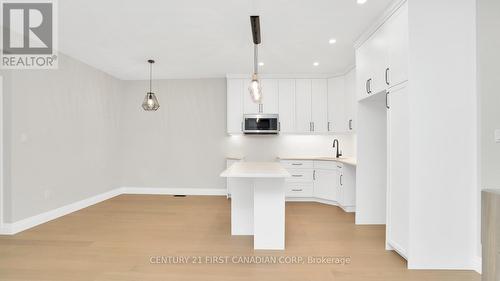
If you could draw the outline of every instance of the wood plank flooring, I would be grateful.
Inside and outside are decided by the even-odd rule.
[[[413,271],[405,269],[406,261],[393,252],[384,250],[384,240],[385,230],[383,226],[355,226],[353,214],[349,214],[336,207],[313,203],[286,203],[286,251],[253,251],[252,236],[234,237],[230,236],[230,201],[223,197],[213,197],[191,196],[183,198],[175,198],[171,196],[135,195],[122,195],[18,234],[14,236],[0,236],[0,280],[51,280],[93,280],[97,281],[132,280],[136,281],[163,280],[233,280],[237,281],[250,280],[283,280],[318,281],[322,280],[377,281],[405,280],[480,281],[480,275],[470,271]],[[301,257],[305,259],[310,256],[340,257],[350,257],[350,264],[244,264],[231,259],[250,256]],[[179,264],[157,263],[169,257],[202,257],[202,264]],[[204,261],[207,256],[230,257],[230,263],[209,264]]]

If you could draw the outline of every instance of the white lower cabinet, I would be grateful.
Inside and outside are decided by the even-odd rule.
[[[303,198],[308,197],[312,197],[313,195],[313,184],[309,182],[287,182],[286,185],[286,196],[289,197],[301,197]]]
[[[339,206],[348,212],[355,212],[355,175],[356,167],[349,165],[345,165],[339,162],[334,161],[304,160],[280,160],[281,164],[288,170],[291,175],[286,181],[286,197],[290,199],[303,199],[307,201],[317,201]]]
[[[326,169],[314,169],[314,179],[315,177],[314,184],[314,197],[327,200],[334,201],[338,202],[339,196],[339,190],[341,175],[341,171],[333,169],[330,170]]]

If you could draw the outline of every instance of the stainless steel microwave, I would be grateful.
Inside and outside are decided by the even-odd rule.
[[[243,129],[243,134],[279,134],[279,114],[244,114]]]

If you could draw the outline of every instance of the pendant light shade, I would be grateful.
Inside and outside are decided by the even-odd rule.
[[[157,98],[153,92],[152,91],[152,66],[155,61],[150,59],[148,62],[150,65],[150,81],[149,85],[150,87],[149,92],[147,92],[143,102],[142,104],[142,108],[146,111],[156,111],[158,110],[160,106]]]
[[[254,45],[254,72],[252,76],[252,79],[250,83],[249,90],[250,95],[253,102],[261,104],[262,102],[262,88],[258,76],[258,44],[261,44],[260,25],[259,16],[251,16],[250,18],[251,24],[253,41]]]
[[[253,74],[255,75],[252,75],[252,79],[250,83],[249,90],[252,101],[256,103],[261,103],[262,101],[262,88],[258,79],[257,75]]]

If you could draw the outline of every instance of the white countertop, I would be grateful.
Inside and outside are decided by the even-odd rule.
[[[357,162],[355,158],[351,157],[342,157],[338,158],[332,157],[308,157],[301,156],[297,157],[278,157],[279,160],[304,160],[323,161],[333,161],[346,164],[349,165],[356,166]]]
[[[286,178],[291,176],[289,172],[278,162],[237,162],[228,168],[219,175],[222,177],[249,178]]]

